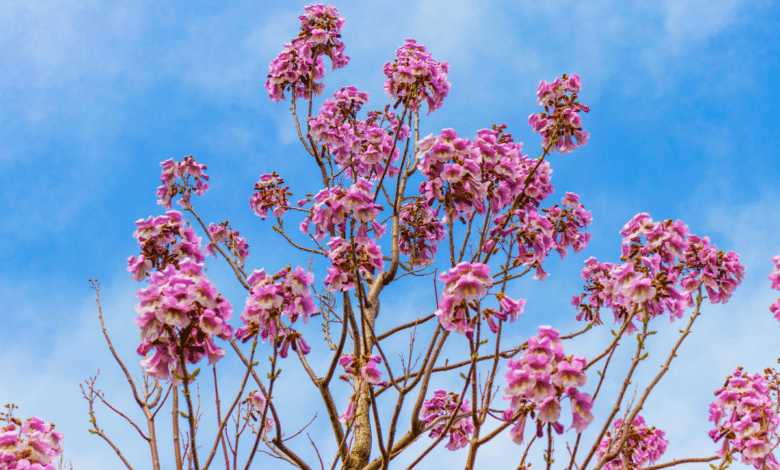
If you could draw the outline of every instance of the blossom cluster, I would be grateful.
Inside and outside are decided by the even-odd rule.
[[[52,462],[62,451],[61,442],[64,436],[59,432],[54,430],[54,424],[46,423],[36,416],[28,419],[23,423],[19,420],[9,416],[7,425],[0,428],[0,470],[56,470]]]
[[[338,186],[321,190],[314,198],[314,202],[311,212],[299,226],[303,233],[309,234],[310,223],[314,225],[314,238],[322,240],[328,232],[338,228],[341,234],[346,234],[348,218],[352,217],[360,223],[362,228],[373,231],[374,238],[379,239],[385,233],[385,227],[375,221],[379,213],[384,207],[374,202],[372,190],[373,184],[366,179],[360,178],[348,189]]]
[[[146,220],[140,219],[136,222],[136,229],[132,236],[137,239],[142,252],[139,257],[132,256],[128,258],[128,269],[134,281],[142,281],[153,268],[161,270],[170,265],[178,266],[185,259],[190,258],[197,262],[203,262],[205,258],[200,247],[201,238],[196,236],[193,227],[185,227],[181,212],[169,211],[164,216],[150,217]]]
[[[402,102],[412,110],[417,111],[423,98],[427,101],[429,114],[439,108],[449,92],[451,85],[447,80],[449,70],[449,66],[447,62],[440,63],[433,59],[430,52],[427,52],[425,46],[419,44],[413,39],[407,39],[404,45],[397,50],[395,60],[384,65],[383,71],[387,79],[384,86],[384,90],[392,99],[397,100],[396,106]]]
[[[719,251],[706,237],[688,236],[689,230],[681,221],[653,222],[647,213],[639,213],[619,232],[623,235],[622,250],[623,264],[602,263],[593,258],[587,259],[581,277],[587,281],[585,289],[591,293],[573,297],[572,303],[579,311],[577,318],[595,319],[599,324],[598,309],[603,306],[612,308],[616,322],[644,311],[652,318],[668,310],[671,320],[682,317],[686,308],[694,304],[692,293],[701,286],[705,287],[710,303],[726,303],[743,278],[744,270],[736,253]],[[628,335],[637,330],[632,322],[627,329]]]
[[[185,209],[191,207],[190,202],[190,194],[194,190],[197,195],[202,195],[209,189],[209,185],[205,182],[210,178],[204,172],[207,168],[205,165],[195,162],[193,156],[185,156],[182,162],[176,162],[170,159],[160,164],[163,168],[161,179],[163,185],[157,188],[158,203],[168,210],[172,209],[171,200],[177,195],[183,196],[179,203]],[[190,175],[195,180],[194,187],[189,179]],[[176,179],[183,180],[177,184]]]
[[[368,236],[365,226],[361,226],[351,243],[340,237],[335,237],[330,240],[327,245],[329,249],[327,254],[332,264],[324,281],[325,287],[331,292],[347,291],[354,288],[355,278],[355,267],[361,276],[373,276],[377,270],[383,270],[384,262],[380,246]]]
[[[458,334],[463,334],[470,338],[472,337],[475,325],[479,318],[478,316],[470,317],[468,311],[468,301],[476,300],[486,295],[492,285],[493,281],[489,274],[490,268],[486,264],[462,262],[455,267],[440,275],[439,279],[445,284],[439,303],[439,308],[434,312],[442,326],[449,331],[455,330]]]
[[[460,408],[457,408],[460,398],[458,394],[441,389],[435,391],[433,397],[424,401],[420,416],[426,426],[436,423],[431,429],[429,437],[436,438],[440,436],[453,413],[458,409],[458,414],[472,412],[469,400],[464,398]],[[445,447],[449,450],[453,451],[467,446],[474,429],[471,419],[465,417],[453,422],[448,431],[449,440]]]
[[[714,429],[709,432],[709,436],[717,443],[723,437],[724,441],[717,454],[723,457],[727,451],[732,454],[736,452],[742,453],[742,463],[760,468],[780,469],[780,465],[771,451],[775,445],[770,442],[770,436],[777,428],[780,421],[773,402],[769,394],[770,389],[762,376],[758,374],[751,375],[744,373],[740,366],[728,380],[724,387],[715,392],[716,400],[709,406],[709,420],[715,423]]]
[[[276,102],[285,99],[285,91],[290,89],[295,97],[309,99],[314,95],[320,95],[325,84],[314,81],[324,77],[325,69],[323,56],[328,56],[331,60],[333,71],[346,66],[350,58],[344,55],[345,46],[340,40],[340,34],[345,22],[344,18],[339,18],[337,8],[318,4],[305,7],[305,15],[300,15],[301,31],[298,37],[284,45],[284,49],[270,64],[265,88],[269,94],[269,98]]]
[[[381,379],[381,371],[375,367],[381,363],[381,357],[377,355],[364,355],[362,360],[356,359],[354,355],[349,354],[341,357],[339,361],[347,374],[354,375],[358,375],[357,371],[359,370],[359,374],[366,382],[375,385],[384,386],[388,383]]]
[[[538,114],[532,114],[529,118],[529,125],[543,137],[542,147],[546,149],[554,143],[559,153],[569,153],[581,145],[585,146],[590,134],[582,130],[580,111],[589,112],[589,107],[577,101],[577,94],[581,88],[581,79],[576,73],[569,77],[565,74],[550,83],[541,81],[537,89],[537,104],[545,106],[545,111]],[[572,137],[576,137],[577,143],[573,142]]]
[[[346,175],[355,180],[360,177],[376,180],[384,173],[387,164],[386,174],[391,177],[397,174],[399,170],[390,163],[398,159],[400,151],[395,142],[409,137],[409,127],[401,124],[400,119],[386,106],[384,111],[369,112],[366,121],[357,118],[357,113],[364,104],[368,104],[369,94],[358,91],[355,87],[349,86],[341,89],[323,103],[318,115],[309,119],[309,136],[321,144],[333,155],[335,163],[346,171]],[[389,129],[384,128],[387,123]]]
[[[780,290],[780,256],[775,256],[771,258],[775,265],[772,274],[768,275],[771,282],[771,288],[773,289]],[[780,322],[780,299],[779,299],[770,306],[770,311],[774,314],[774,318]]]
[[[136,292],[140,302],[135,308],[139,315],[135,321],[140,328],[141,343],[137,349],[138,354],[145,355],[155,348],[154,354],[139,362],[148,375],[161,379],[170,380],[170,368],[174,366],[174,383],[179,385],[184,374],[182,356],[187,363],[196,364],[206,355],[210,364],[216,363],[226,352],[214,344],[213,336],[226,340],[232,339],[233,329],[227,322],[232,318],[232,306],[216,289],[203,272],[203,265],[187,258],[176,266],[169,264],[164,269],[153,272],[149,278],[149,286]]]
[[[522,155],[522,143],[515,143],[510,133],[504,133],[505,125],[479,131],[473,142],[465,138],[458,138],[454,130],[445,128],[439,136],[430,135],[416,143],[421,156],[418,168],[427,179],[420,184],[420,191],[431,206],[436,201],[448,207],[443,219],[445,223],[457,217],[467,217],[474,213],[484,214],[489,206],[494,214],[513,204],[522,193],[528,202],[521,207],[524,211],[536,206],[554,190],[550,182],[551,169],[548,162],[543,162],[536,167],[538,162]]]
[[[288,205],[287,196],[293,194],[288,191],[289,186],[284,186],[284,181],[277,173],[273,172],[272,174],[263,174],[253,188],[256,192],[250,197],[250,207],[263,221],[267,217],[267,213],[270,208],[274,217],[281,218],[286,213]]]
[[[402,206],[399,214],[400,215],[399,248],[401,253],[410,257],[409,263],[411,267],[424,267],[432,263],[437,252],[439,242],[445,238],[446,234],[443,223],[438,219],[438,210],[434,211],[420,196]]]
[[[469,308],[478,308],[470,302],[479,300],[487,294],[493,282],[489,266],[481,263],[474,263],[462,262],[438,277],[445,285],[439,301],[439,307],[434,313],[439,319],[440,324],[448,331],[455,331],[471,339],[476,325],[480,319],[480,315],[469,316]],[[514,300],[502,293],[495,294],[500,306],[498,311],[492,308],[487,308],[481,311],[481,316],[486,319],[493,334],[499,330],[495,320],[514,322],[522,314],[525,300]]]
[[[272,276],[266,273],[263,269],[254,271],[246,281],[252,286],[246,301],[246,306],[240,317],[245,326],[236,330],[235,338],[245,342],[259,334],[264,343],[268,338],[274,347],[280,347],[279,354],[282,358],[287,357],[290,345],[295,350],[299,350],[304,354],[309,354],[310,348],[301,335],[282,322],[282,316],[286,316],[291,326],[299,317],[304,323],[308,323],[310,317],[316,313],[316,307],[310,289],[314,281],[314,275],[297,266],[294,271],[288,266]]]
[[[664,437],[665,433],[661,430],[652,427],[648,428],[645,423],[644,419],[641,415],[637,415],[627,430],[628,436],[624,446],[615,459],[609,462],[604,466],[605,470],[635,470],[656,462],[664,453],[669,443]],[[612,451],[612,447],[622,440],[624,419],[617,419],[613,424],[612,430],[607,432],[606,437],[601,441],[597,450],[597,454],[600,459]]]
[[[213,241],[206,245],[205,250],[206,254],[217,257],[216,245],[222,243],[224,244],[227,250],[242,268],[248,256],[249,246],[245,239],[239,236],[239,230],[231,230],[226,221],[218,225],[211,222],[208,231]]]
[[[537,268],[534,279],[545,281],[548,274],[542,266],[550,252],[555,249],[563,259],[567,254],[568,248],[572,247],[574,252],[579,252],[586,247],[593,235],[584,231],[592,221],[591,213],[585,210],[576,194],[568,192],[562,200],[562,207],[555,205],[549,209],[535,210],[518,209],[512,214],[501,214],[494,219],[490,234],[491,238],[483,247],[484,252],[495,251],[497,244],[505,245],[510,239],[517,247],[516,264]]]
[[[590,410],[593,404],[590,395],[576,390],[587,382],[587,377],[583,369],[586,364],[585,358],[580,356],[565,356],[563,344],[559,336],[559,332],[549,326],[540,326],[538,335],[529,338],[528,346],[519,360],[509,359],[508,370],[504,377],[508,384],[504,391],[504,399],[510,401],[510,406],[504,413],[504,421],[510,421],[518,413],[522,414],[508,436],[517,444],[522,443],[527,414],[535,410],[537,423],[537,434],[541,437],[542,425],[549,423],[559,434],[563,432],[563,426],[559,421],[561,409],[560,400],[564,393],[569,397],[573,419],[572,426],[579,434],[595,419]]]

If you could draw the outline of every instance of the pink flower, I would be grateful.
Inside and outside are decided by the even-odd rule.
[[[590,395],[586,393],[580,392],[573,388],[569,388],[567,392],[569,394],[573,419],[572,428],[575,428],[578,433],[582,433],[587,426],[593,421],[594,416],[590,411],[593,405],[592,399]]]
[[[548,326],[540,326],[539,335],[529,338],[528,346],[519,360],[509,360],[507,372],[504,377],[508,384],[504,391],[504,399],[510,402],[510,406],[504,413],[504,419],[509,420],[519,411],[523,411],[522,420],[523,424],[530,406],[537,414],[537,426],[550,422],[559,434],[563,432],[563,425],[558,422],[561,410],[560,399],[565,393],[570,398],[573,420],[572,427],[581,433],[594,418],[590,410],[593,404],[590,396],[576,389],[586,383],[587,378],[582,370],[586,363],[585,358],[580,356],[566,357],[558,331]],[[510,437],[517,443],[522,442],[523,429],[519,424],[510,433]]]
[[[400,226],[399,247],[401,253],[410,257],[409,261],[410,267],[424,267],[432,263],[437,252],[439,242],[445,238],[446,234],[444,226],[438,219],[438,211],[434,212],[424,201],[422,197],[417,197],[412,202],[403,205],[400,212]]]
[[[579,146],[586,144],[590,134],[582,130],[580,111],[589,112],[589,107],[580,103],[576,99],[581,86],[581,81],[578,75],[573,73],[570,78],[565,74],[561,77],[555,79],[552,83],[540,82],[537,92],[538,99],[537,104],[545,106],[545,112],[529,116],[529,125],[544,138],[542,145],[546,150],[553,142],[560,153],[569,153]],[[576,145],[571,137],[578,139]]]
[[[61,442],[64,436],[59,432],[54,430],[54,425],[50,423],[44,423],[39,417],[35,416],[21,424],[21,430],[12,422],[0,429],[0,468],[10,470],[23,469],[38,470],[54,470],[55,466],[51,462],[62,453]]]
[[[519,318],[519,315],[523,313],[523,308],[526,301],[523,299],[515,300],[510,298],[504,295],[500,300],[501,311],[505,314],[509,316],[511,322]]]
[[[708,435],[716,442],[726,436],[718,454],[723,456],[726,451],[733,453],[742,453],[744,463],[749,464],[753,463],[759,469],[761,461],[766,457],[768,462],[774,462],[774,456],[770,453],[772,446],[770,440],[780,421],[775,409],[775,405],[769,393],[769,388],[760,374],[749,375],[738,368],[727,381],[726,386],[715,392],[717,400],[710,404],[710,419],[715,425]]]
[[[429,437],[436,438],[441,435],[450,417],[458,407],[458,403],[461,399],[457,394],[441,389],[435,391],[433,397],[424,401],[420,417],[426,426],[436,422],[430,432]],[[464,447],[469,444],[470,437],[473,432],[473,424],[470,418],[464,417],[452,424],[448,431],[449,436],[449,440],[445,447],[449,450],[454,451]],[[469,413],[471,409],[469,400],[464,399],[457,413]]]
[[[383,386],[387,385],[387,382],[381,380],[381,371],[376,369],[376,365],[381,362],[381,358],[375,355],[371,355],[367,363],[360,369],[361,375],[368,383],[375,385]]]
[[[565,360],[558,363],[558,371],[552,375],[551,382],[555,385],[568,389],[574,387],[580,387],[586,384],[587,380],[587,377],[582,370],[586,363],[585,358],[581,356],[575,356],[570,360]]]
[[[265,410],[266,416],[266,423],[263,429],[263,434],[271,430],[275,422],[275,420],[271,416],[270,406],[266,411],[266,402],[265,398],[261,392],[258,391],[250,394],[250,403],[254,412],[262,415]]]
[[[383,69],[387,79],[384,86],[384,90],[393,100],[397,99],[399,103],[403,101],[411,110],[418,110],[420,101],[424,98],[428,104],[428,115],[440,107],[450,88],[450,83],[446,81],[449,69],[447,62],[439,63],[434,60],[424,46],[420,45],[413,39],[407,39],[405,44],[396,51],[396,58],[392,64],[388,62]]]
[[[515,444],[519,445],[523,443],[523,437],[527,414],[523,414],[517,421],[513,427],[508,434],[510,438]]]
[[[183,195],[179,203],[182,207],[186,208],[190,207],[190,194],[193,190],[198,195],[203,195],[210,186],[205,182],[210,178],[204,173],[207,167],[199,163],[195,162],[192,156],[185,156],[182,162],[176,162],[170,159],[160,164],[163,168],[161,179],[163,186],[158,187],[157,195],[161,198],[157,202],[168,210],[172,209],[171,200],[177,194]],[[193,177],[194,185],[188,178]],[[176,179],[183,180],[177,184]]]
[[[343,423],[350,425],[354,418],[355,404],[354,399],[351,399],[347,407],[347,408],[343,414],[339,416],[339,421]]]
[[[325,85],[314,81],[323,78],[325,70],[323,56],[327,55],[331,60],[333,70],[344,67],[349,62],[349,57],[343,55],[344,45],[339,39],[345,20],[338,17],[338,12],[335,7],[318,4],[304,7],[306,14],[299,17],[301,21],[301,34],[290,43],[285,45],[283,51],[269,64],[269,72],[265,87],[269,94],[269,98],[278,102],[285,98],[285,91],[289,89],[299,98],[310,99],[312,94],[319,95]],[[313,69],[313,77],[309,77]]]
[[[629,436],[623,449],[617,458],[607,463],[604,468],[608,470],[626,470],[638,468],[655,463],[660,458],[667,448],[669,441],[663,438],[664,432],[653,427],[648,429],[641,415],[637,415],[628,429]],[[624,422],[621,418],[614,421],[610,435],[602,440],[597,450],[597,454],[600,459],[613,450],[612,446],[622,439],[623,427]]]

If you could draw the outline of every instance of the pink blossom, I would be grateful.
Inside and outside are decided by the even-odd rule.
[[[738,452],[742,454],[744,464],[752,464],[757,468],[761,468],[762,461],[766,456],[767,462],[775,462],[770,439],[780,422],[766,382],[760,374],[749,375],[738,368],[727,381],[726,385],[714,393],[718,397],[710,406],[710,419],[715,425],[708,435],[716,442],[726,436],[718,455],[724,455],[727,451],[733,454]]]
[[[351,399],[344,413],[339,416],[339,421],[343,423],[351,424],[354,418],[355,404],[354,399]]]
[[[193,190],[198,195],[203,195],[210,186],[204,181],[208,181],[209,177],[205,174],[206,166],[199,163],[195,162],[192,156],[185,156],[182,162],[176,162],[170,159],[160,164],[163,168],[161,179],[163,186],[158,187],[157,195],[161,198],[157,202],[168,210],[172,209],[171,200],[177,195],[183,196],[179,203],[182,207],[186,209],[190,207],[190,195]],[[194,184],[189,180],[191,176],[194,180]],[[177,183],[175,179],[180,179],[182,183]]]
[[[424,401],[420,417],[426,426],[436,423],[431,429],[429,437],[436,438],[441,435],[449,419],[456,410],[460,413],[469,413],[471,410],[469,399],[464,399],[459,409],[458,405],[460,398],[458,394],[441,389],[435,391],[432,397]],[[449,440],[445,446],[448,450],[455,451],[468,445],[470,437],[473,432],[473,423],[467,416],[458,420],[456,420],[448,430]]]
[[[556,79],[551,83],[541,82],[537,90],[538,104],[545,106],[545,111],[538,114],[532,114],[529,118],[529,125],[544,138],[541,146],[546,149],[554,143],[559,153],[570,153],[576,148],[587,143],[590,134],[582,130],[580,111],[589,112],[589,107],[576,101],[581,84],[581,80],[576,73],[569,77],[565,74],[561,77]],[[577,140],[577,144],[572,140],[573,136]]]
[[[562,361],[558,362],[558,371],[552,375],[551,381],[554,385],[562,387],[565,389],[576,387],[580,387],[586,384],[588,378],[582,370],[586,363],[585,358],[581,356],[573,356],[570,361],[565,359]]]
[[[139,315],[135,320],[141,329],[142,343],[137,350],[142,356],[155,349],[154,355],[140,361],[147,374],[162,379],[170,379],[170,366],[181,369],[180,355],[183,354],[187,362],[194,364],[207,355],[211,365],[224,355],[224,351],[213,343],[212,337],[216,336],[224,340],[232,339],[233,329],[227,322],[232,316],[232,306],[220,295],[202,271],[202,265],[186,257],[178,266],[169,263],[164,270],[153,272],[149,278],[149,286],[136,292],[140,302],[135,308]],[[181,334],[184,328],[191,328],[191,332],[182,338]],[[182,383],[176,378],[174,383]]]
[[[128,269],[132,274],[132,280],[141,281],[154,269],[161,270],[170,264],[178,265],[186,259],[190,258],[197,262],[201,262],[205,259],[200,247],[201,238],[196,236],[193,228],[184,226],[181,213],[176,211],[169,211],[166,215],[155,217],[150,216],[147,220],[139,219],[136,223],[137,228],[133,235],[138,241],[141,253],[138,258],[131,256],[128,260]]]
[[[262,432],[266,433],[271,430],[276,421],[271,416],[270,407],[266,409],[266,400],[262,393],[258,391],[250,394],[250,401],[253,411],[261,415],[265,412],[266,414],[266,423],[264,427]]]
[[[560,399],[565,394],[570,398],[573,421],[572,426],[579,434],[594,418],[590,412],[592,401],[590,396],[577,390],[586,383],[587,378],[582,370],[586,362],[584,357],[578,356],[566,357],[558,331],[548,326],[540,326],[539,335],[529,338],[528,345],[519,360],[509,360],[508,369],[504,377],[508,384],[504,391],[504,399],[510,402],[510,406],[504,413],[504,419],[509,420],[519,411],[524,410],[520,420],[524,423],[530,406],[537,412],[537,424],[551,423],[559,434],[563,432],[563,428],[559,421],[561,408]],[[521,443],[523,436],[523,426],[518,425],[510,431],[510,437],[517,443]]]
[[[400,223],[399,248],[401,253],[410,257],[409,263],[411,267],[424,267],[432,263],[437,252],[439,242],[445,238],[446,234],[444,226],[438,219],[438,211],[434,211],[423,201],[422,197],[417,197],[410,203],[404,204],[400,211]]]
[[[585,289],[591,293],[575,297],[572,303],[579,311],[577,318],[593,319],[595,311],[602,307],[612,308],[616,322],[622,322],[629,314],[656,316],[668,311],[671,320],[682,317],[686,308],[694,304],[692,293],[701,286],[705,289],[710,303],[726,303],[744,276],[744,267],[739,262],[739,258],[734,252],[724,253],[711,244],[707,237],[701,238],[689,233],[688,228],[680,221],[655,222],[645,213],[641,213],[628,222],[620,232],[623,236],[622,253],[624,264],[601,263],[592,258],[586,261],[581,275],[587,282]],[[637,329],[631,322],[626,332],[630,334]]]
[[[62,452],[61,442],[64,436],[59,432],[54,430],[54,425],[50,423],[44,423],[42,419],[34,416],[21,423],[21,429],[9,419],[8,424],[0,429],[0,469],[6,470],[54,470],[55,468],[52,463]]]
[[[579,391],[573,388],[569,388],[567,392],[570,398],[573,421],[571,427],[576,429],[577,433],[582,433],[587,426],[593,421],[594,416],[590,411],[593,405],[592,399],[590,395]]]
[[[358,92],[356,88],[349,86],[337,91],[332,98],[326,100],[321,107],[318,115],[309,119],[309,136],[324,146],[326,150],[332,154],[338,167],[345,169],[347,176],[355,180],[362,178],[377,180],[386,172],[387,176],[394,177],[399,170],[391,164],[399,159],[400,151],[398,142],[409,137],[409,128],[391,111],[388,104],[383,111],[368,112],[367,120],[362,120],[355,117],[364,104],[368,104],[369,93]]]
[[[241,321],[246,325],[236,330],[236,338],[245,342],[259,334],[263,342],[270,339],[272,345],[280,348],[280,355],[286,358],[289,346],[306,354],[310,351],[309,346],[291,326],[300,318],[305,324],[316,311],[316,307],[312,298],[309,286],[313,283],[314,275],[297,266],[294,272],[289,265],[273,276],[266,274],[264,270],[255,270],[247,280],[251,287],[244,312],[241,313]],[[290,326],[286,325],[281,319],[286,316]]]
[[[376,365],[381,362],[381,358],[375,355],[369,356],[369,361],[360,369],[361,375],[368,383],[375,385],[386,386],[387,382],[381,380],[381,371],[376,369]]]
[[[629,437],[626,442],[625,446],[615,459],[607,463],[604,468],[608,470],[626,470],[644,467],[654,463],[662,456],[670,442],[664,438],[664,432],[653,427],[648,429],[641,415],[637,415],[634,419],[628,430]],[[622,439],[624,422],[621,418],[614,421],[610,435],[601,441],[597,450],[597,454],[600,459],[613,450],[612,446]]]
[[[387,62],[382,70],[387,77],[384,87],[385,92],[398,103],[402,102],[412,110],[417,111],[423,98],[427,100],[429,114],[439,108],[450,89],[450,83],[446,81],[448,76],[449,66],[447,62],[439,63],[435,61],[425,47],[418,44],[414,39],[407,39],[404,45],[396,51],[396,57],[393,63]]]
[[[288,191],[289,186],[284,186],[284,180],[275,173],[269,174],[263,174],[253,188],[256,192],[250,197],[250,207],[261,219],[265,220],[268,210],[272,211],[273,216],[279,218],[283,217],[287,210],[288,205],[287,196],[293,194]]]
[[[325,288],[332,292],[345,291],[354,288],[354,272],[356,264],[359,273],[364,276],[369,275],[373,276],[377,270],[383,269],[384,263],[381,248],[373,240],[369,239],[363,226],[354,242],[349,243],[340,237],[334,237],[328,244],[329,249],[328,256],[331,260],[333,266],[328,269],[328,276],[324,279]]]
[[[285,98],[285,92],[290,89],[296,98],[312,99],[312,95],[319,95],[324,87],[323,83],[313,81],[323,78],[325,70],[323,55],[328,56],[331,60],[333,70],[344,67],[350,59],[343,54],[344,44],[339,39],[345,20],[338,17],[338,12],[335,7],[318,4],[304,7],[306,14],[299,17],[301,21],[301,34],[290,43],[285,45],[283,51],[269,64],[269,72],[265,87],[269,94],[269,98],[277,102]]]

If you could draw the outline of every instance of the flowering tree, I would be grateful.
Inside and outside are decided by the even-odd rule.
[[[502,344],[502,333],[522,315],[526,301],[508,296],[512,282],[533,272],[533,279],[544,281],[547,256],[554,250],[563,258],[588,246],[591,215],[573,192],[552,205],[550,155],[571,153],[589,140],[580,115],[590,109],[578,101],[581,77],[566,74],[537,88],[537,103],[545,109],[529,117],[529,124],[542,138],[541,155],[530,159],[502,124],[481,130],[474,138],[459,137],[452,128],[420,138],[420,113],[438,111],[449,91],[448,64],[437,62],[426,48],[409,38],[383,68],[390,104],[359,117],[370,96],[352,87],[341,88],[314,113],[313,99],[323,93],[327,56],[334,71],[350,62],[339,36],[345,21],[332,6],[312,5],[300,16],[301,31],[271,64],[265,88],[273,101],[289,100],[298,136],[321,178],[322,188],[291,204],[292,192],[278,173],[262,174],[250,198],[250,207],[261,219],[276,218],[273,230],[294,248],[309,254],[328,271],[320,285],[310,268],[288,266],[275,273],[246,268],[250,246],[228,222],[206,224],[190,199],[209,190],[207,168],[190,157],[163,162],[162,181],[156,196],[168,213],[136,222],[140,253],[127,261],[133,280],[147,283],[137,293],[144,390],[139,390],[104,331],[112,352],[124,371],[147,422],[146,432],[123,413],[149,445],[153,468],[160,469],[155,422],[157,412],[171,397],[176,468],[209,468],[222,449],[225,468],[238,468],[238,440],[247,428],[252,435],[246,469],[261,450],[298,468],[388,469],[395,458],[427,435],[426,448],[410,460],[415,468],[441,441],[449,451],[463,450],[464,468],[475,468],[479,449],[495,438],[508,439],[524,449],[519,468],[528,468],[528,450],[537,440],[544,448],[547,469],[553,465],[556,436],[573,431],[577,439],[562,460],[568,469],[607,469],[662,468],[682,463],[719,461],[713,468],[727,468],[736,453],[757,468],[780,468],[772,452],[777,445],[778,375],[768,369],[763,376],[734,372],[711,406],[712,439],[723,444],[712,456],[694,457],[651,466],[661,458],[669,442],[639,414],[649,394],[666,373],[705,302],[726,303],[744,276],[737,254],[720,250],[706,237],[693,236],[681,221],[653,221],[648,214],[638,214],[622,229],[621,264],[587,260],[583,269],[584,291],[571,300],[583,330],[565,335],[548,325],[521,344]],[[279,405],[286,397],[273,394],[284,361],[297,361],[319,394],[332,433],[333,459],[326,462],[312,439],[319,462],[305,462]],[[625,396],[657,317],[681,318],[690,316],[659,372],[637,400]],[[381,298],[395,285],[432,276],[435,311],[416,319],[404,319],[382,329],[377,320],[392,314],[381,309]],[[59,433],[50,434],[53,444],[42,454],[25,454],[17,442],[34,442],[28,431],[50,432],[36,423],[18,431],[11,423],[0,437],[0,470],[48,464],[47,456],[58,451]],[[629,341],[634,333],[637,341],[631,364],[608,415],[597,417],[591,412],[620,341]],[[192,394],[203,358],[213,368],[218,428],[214,442],[196,443],[200,404]],[[234,309],[208,278],[203,264],[207,255],[224,258],[248,293],[238,329],[230,325]],[[602,324],[601,311],[609,308],[619,329],[601,353],[591,358],[566,353],[563,342]],[[246,368],[228,407],[222,407],[215,366],[227,353],[230,348]],[[92,378],[83,389],[93,427],[90,431],[109,443],[128,468],[133,468],[96,422],[95,401],[108,404]],[[458,372],[463,381],[456,390],[432,389],[437,376]],[[407,355],[398,363],[393,338],[402,331],[412,333]],[[344,402],[333,397],[336,376],[351,385],[352,396]],[[328,359],[322,369],[310,364],[311,344]],[[314,317],[323,324],[324,342],[304,326]],[[596,425],[597,437],[590,445],[580,441],[584,429]],[[780,290],[780,257],[776,257],[771,287]],[[442,361],[445,344],[454,346],[463,356]],[[198,222],[192,227],[173,206],[174,200]],[[307,103],[305,119],[297,108],[301,100]],[[780,321],[780,300],[771,308]],[[421,345],[417,330],[430,332]],[[255,355],[269,353],[269,361],[258,361]],[[208,240],[202,247],[197,225]],[[288,230],[291,217],[299,230]]]

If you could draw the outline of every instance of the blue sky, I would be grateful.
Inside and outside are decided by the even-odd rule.
[[[277,270],[290,262],[306,264],[308,259],[288,250],[246,204],[259,174],[277,170],[298,195],[314,190],[310,162],[297,140],[287,106],[270,102],[263,87],[269,63],[297,32],[303,2],[140,2],[6,0],[0,14],[0,210],[1,294],[5,300],[3,336],[0,346],[0,402],[16,402],[20,418],[38,415],[65,434],[66,455],[78,470],[120,467],[108,446],[87,432],[87,408],[77,384],[101,369],[98,385],[120,409],[138,411],[101,335],[89,278],[99,278],[106,325],[124,361],[137,372],[134,284],[126,271],[126,258],[138,252],[132,235],[135,220],[163,213],[155,201],[161,161],[191,155],[208,166],[212,189],[195,204],[208,222],[228,220],[250,243],[249,269]],[[780,156],[778,152],[778,5],[774,2],[671,0],[647,2],[597,1],[380,1],[345,1],[334,4],[347,22],[342,35],[352,62],[344,69],[326,74],[327,89],[316,105],[342,86],[352,85],[371,94],[372,109],[384,106],[382,67],[407,37],[417,39],[440,61],[450,62],[452,90],[439,111],[422,119],[422,136],[449,127],[470,138],[480,129],[503,123],[531,156],[540,155],[540,138],[527,127],[528,114],[536,113],[535,90],[538,82],[576,71],[583,79],[581,101],[592,108],[582,121],[592,136],[586,148],[551,158],[556,201],[567,191],[576,192],[593,216],[591,244],[584,252],[551,262],[547,282],[519,282],[513,294],[529,300],[514,337],[520,343],[546,323],[568,333],[578,327],[568,300],[581,291],[581,263],[589,257],[618,262],[621,226],[641,211],[656,219],[682,219],[696,235],[707,235],[720,249],[737,252],[746,268],[745,280],[727,305],[707,306],[673,366],[644,408],[647,422],[667,431],[669,458],[710,455],[716,448],[708,438],[707,405],[728,374],[741,364],[754,373],[776,364],[780,329],[767,308],[780,294],[769,289],[770,258],[780,253]],[[139,469],[149,466],[141,441],[131,428],[100,408],[97,419]],[[405,286],[382,304],[410,318],[432,311],[429,287]],[[649,360],[635,382],[646,385],[682,326],[661,321]],[[245,295],[222,263],[211,260],[208,275],[233,305],[236,327]],[[517,467],[519,450],[502,436],[481,463]],[[593,357],[610,334],[608,327],[566,345],[567,352]],[[292,424],[306,423],[317,408],[305,398],[284,408]],[[298,393],[299,370],[289,364],[289,376],[279,395]],[[439,462],[461,462],[466,454],[441,451]],[[313,457],[307,440],[294,441],[308,457]],[[227,384],[238,370],[227,364],[223,373]],[[313,435],[324,430],[322,414],[311,427]],[[204,409],[204,436],[214,415]],[[345,384],[338,393],[345,404],[350,392]],[[605,414],[606,401],[595,409]]]

